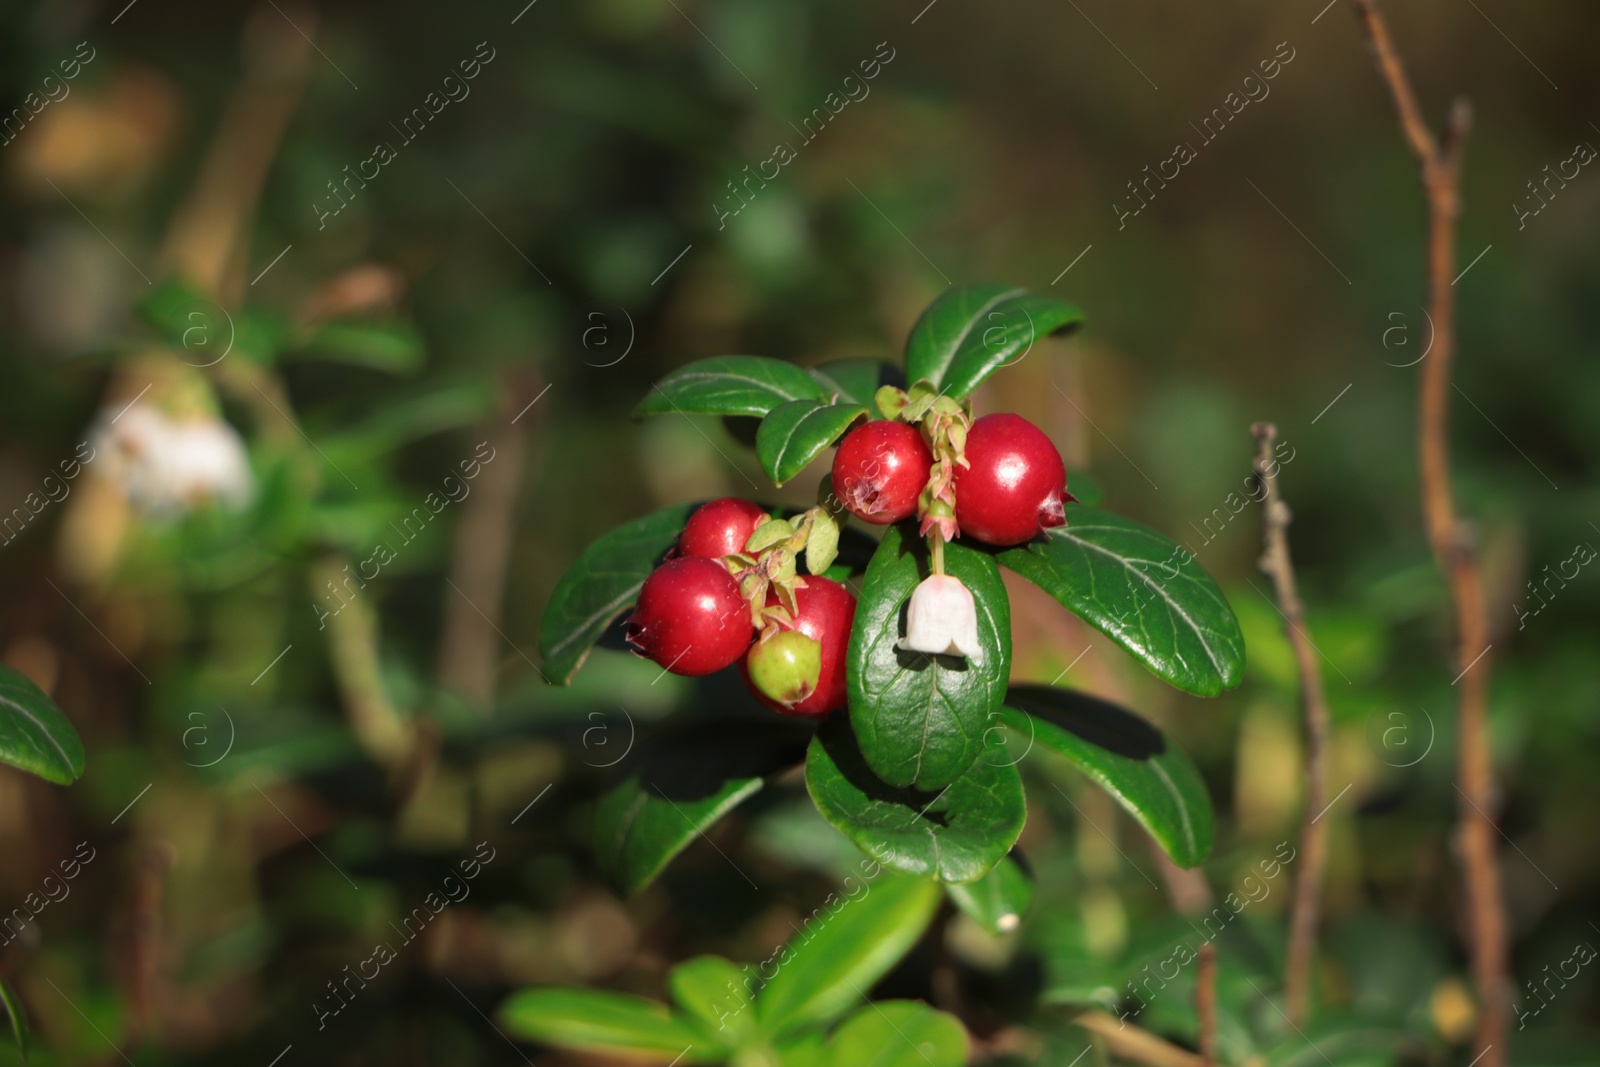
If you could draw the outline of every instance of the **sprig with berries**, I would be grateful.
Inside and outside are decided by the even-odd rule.
[[[907,340],[904,366],[858,358],[809,367],[762,357],[724,356],[690,362],[655,385],[635,413],[719,416],[754,445],[757,461],[775,485],[784,485],[836,448],[812,507],[798,511],[735,498],[663,508],[598,539],[561,580],[545,613],[540,640],[551,680],[565,684],[629,604],[622,634],[630,648],[672,673],[694,677],[735,668],[757,703],[779,714],[765,721],[731,705],[715,723],[687,720],[641,741],[596,811],[599,852],[616,883],[629,892],[647,884],[701,832],[803,758],[808,792],[822,814],[874,860],[910,876],[940,880],[960,907],[979,915],[975,883],[1022,910],[1029,880],[1010,853],[1026,819],[1026,800],[1016,763],[1034,749],[1062,754],[1108,791],[1179,865],[1194,866],[1209,850],[1213,815],[1194,764],[1147,721],[1084,693],[1012,678],[1010,610],[1001,567],[1033,582],[1160,677],[1185,691],[1209,697],[1240,682],[1244,643],[1228,600],[1191,557],[1174,567],[1175,543],[1135,521],[1076,500],[1061,455],[1043,430],[1014,412],[973,413],[972,393],[989,375],[1081,324],[1079,310],[1057,298],[988,283],[954,289],[926,310]],[[696,751],[721,754],[711,779],[676,796],[652,776],[652,759],[693,759]]]

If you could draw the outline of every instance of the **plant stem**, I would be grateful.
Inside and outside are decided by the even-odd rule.
[[[351,597],[324,620],[331,664],[352,731],[361,747],[376,761],[394,773],[399,771],[411,748],[412,734],[405,720],[388,697],[380,675],[378,618],[369,594],[350,589]],[[310,569],[314,603],[325,603],[324,587],[339,589],[341,581],[349,581],[348,566],[340,555],[330,553],[317,560]]]
[[[219,302],[233,307],[241,302],[246,288],[245,258],[250,241],[250,225],[283,137],[309,78],[312,40],[298,31],[259,18],[265,31],[255,35],[256,47],[245,49],[246,70],[218,124],[192,187],[174,212],[158,259],[164,272],[182,278]]]
[[[1258,445],[1253,467],[1263,486],[1263,552],[1258,565],[1273,581],[1287,639],[1291,646],[1299,672],[1306,740],[1306,790],[1301,836],[1302,861],[1296,876],[1285,977],[1286,1015],[1297,1026],[1307,1018],[1320,903],[1320,892],[1326,853],[1324,827],[1316,822],[1325,805],[1325,748],[1328,730],[1328,716],[1320,668],[1304,622],[1304,606],[1299,596],[1286,532],[1292,516],[1279,491],[1273,449],[1278,430],[1272,423],[1258,422],[1250,427]]]
[[[1116,1057],[1148,1067],[1205,1067],[1203,1059],[1149,1032],[1122,1022],[1115,1016],[1103,1011],[1095,1010],[1082,1013],[1072,1019],[1073,1024],[1098,1036]]]
[[[936,526],[929,539],[932,571],[934,575],[945,575],[944,548],[945,542],[941,531]]]
[[[440,684],[462,695],[484,710],[493,702],[497,675],[498,637],[507,568],[512,547],[518,499],[530,437],[541,429],[540,413],[535,412],[518,426],[509,421],[538,391],[538,377],[527,373],[506,375],[506,401],[484,432],[493,462],[480,466],[477,489],[465,502],[454,536],[451,566],[451,591],[443,594],[443,623],[437,657]]]
[[[1462,146],[1470,123],[1470,111],[1464,100],[1455,101],[1440,142],[1428,130],[1383,18],[1372,0],[1352,0],[1394,103],[1405,138],[1419,162],[1428,215],[1427,270],[1434,343],[1420,373],[1419,444],[1422,505],[1431,551],[1450,588],[1457,640],[1452,671],[1457,674],[1459,731],[1457,778],[1460,851],[1464,865],[1471,938],[1472,971],[1481,1009],[1476,1044],[1482,1067],[1504,1067],[1510,1016],[1509,945],[1492,813],[1498,805],[1487,735],[1489,684],[1489,629],[1475,548],[1465,534],[1456,511],[1451,484],[1448,429],[1448,404],[1455,345],[1454,292],[1455,230],[1460,208],[1459,179]]]

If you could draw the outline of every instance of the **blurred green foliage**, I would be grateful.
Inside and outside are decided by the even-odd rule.
[[[1256,559],[1260,515],[1226,506],[1248,472],[1251,420],[1270,417],[1295,455],[1281,470],[1299,572],[1335,718],[1328,879],[1317,1019],[1298,1034],[1275,1011],[1291,864],[1217,939],[1222,1050],[1229,1063],[1383,1062],[1464,1063],[1470,1017],[1452,833],[1454,736],[1444,589],[1428,557],[1416,500],[1415,363],[1427,349],[1417,177],[1349,11],[1320,4],[863,5],[626,0],[463,9],[357,3],[332,8],[23,0],[0,10],[0,77],[7,109],[55,93],[0,149],[0,512],[8,513],[138,390],[137,360],[164,336],[249,447],[252,502],[154,517],[111,510],[84,479],[0,546],[0,657],[53,693],[85,738],[87,772],[67,790],[0,768],[0,916],[24,907],[0,946],[0,972],[33,1021],[29,1063],[414,1062],[573,1062],[507,1043],[488,1018],[511,988],[591,984],[662,999],[671,965],[701,954],[764,959],[836,885],[853,852],[813,811],[797,780],[777,781],[634,899],[612,894],[589,847],[589,818],[611,762],[659,721],[758,712],[726,677],[689,684],[614,650],[598,650],[570,689],[546,687],[534,656],[538,619],[563,569],[600,533],[659,506],[754,489],[757,460],[714,419],[626,420],[653,380],[697,357],[756,352],[807,363],[896,352],[920,309],[949,285],[992,277],[1069,297],[1090,315],[1080,337],[1041,345],[974,394],[978,410],[1014,409],[1046,427],[1113,508],[1183,541],[1226,590],[1247,633],[1246,685],[1210,702],[1173,693],[1041,599],[1013,590],[1016,679],[1083,686],[1148,712],[1196,759],[1220,815],[1207,880],[1220,900],[1295,834],[1300,784],[1295,677]],[[1516,207],[1579,140],[1597,145],[1593,9],[1428,2],[1392,6],[1395,32],[1431,116],[1464,92],[1478,115],[1466,155],[1455,433],[1458,491],[1489,569],[1495,745],[1519,1013],[1513,1063],[1592,1063],[1596,978],[1547,979],[1596,930],[1597,575],[1549,578],[1581,543],[1600,544],[1595,490],[1600,178],[1584,171],[1520,229]],[[992,1062],[1072,1062],[1088,1039],[1071,1021],[1084,1004],[1130,1012],[1129,989],[1196,932],[1182,915],[1186,892],[1107,799],[1028,784],[1038,804],[1020,842],[1037,884],[1021,929],[998,935],[953,914],[873,990],[954,1011]],[[249,61],[291,19],[318,43],[232,272],[240,299],[163,306],[164,237],[185,206]],[[312,1009],[482,840],[499,858],[323,1030]],[[1281,41],[1296,53],[1258,100],[1120,228],[1115,204]],[[315,206],[482,41],[496,57],[322,229]],[[1191,966],[1129,1019],[1179,1042],[1193,1042]],[[496,604],[460,594],[497,532],[510,538]],[[37,913],[24,903],[83,841],[99,856]],[[801,126],[850,76],[868,90],[818,128]],[[382,542],[395,550],[376,577],[328,590]],[[781,142],[795,153],[776,178],[745,183]],[[497,455],[468,486],[461,467],[485,440]],[[58,77],[81,41],[96,53],[68,83]]]

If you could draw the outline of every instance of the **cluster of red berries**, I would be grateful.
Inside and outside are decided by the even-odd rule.
[[[846,705],[846,652],[856,605],[855,597],[841,584],[815,574],[796,583],[794,613],[759,639],[754,615],[725,559],[743,553],[752,534],[770,518],[757,504],[726,497],[703,505],[691,515],[671,556],[647,578],[626,628],[627,641],[640,653],[674,674],[700,677],[736,664],[754,696],[771,709],[788,715],[821,716]],[[768,590],[767,604],[778,604],[777,592]]]
[[[843,585],[817,574],[795,579],[791,561],[783,589],[792,596],[786,604],[777,587],[764,581],[741,588],[741,581],[755,573],[750,545],[769,544],[770,538],[751,539],[771,519],[763,509],[748,501],[725,497],[702,506],[691,515],[671,556],[644,581],[636,608],[627,622],[627,640],[640,653],[672,673],[689,676],[707,675],[737,663],[747,686],[763,704],[786,715],[823,716],[846,704],[846,652],[857,603]],[[1066,473],[1062,459],[1044,432],[1016,414],[991,414],[965,427],[953,476],[954,523],[962,535],[996,546],[1018,545],[1065,521]],[[845,509],[869,523],[885,525],[915,516],[934,479],[936,460],[924,432],[908,422],[889,419],[865,423],[844,436],[831,469],[834,491]]]
[[[967,465],[958,467],[954,475],[955,519],[962,534],[995,546],[1015,546],[1065,522],[1066,472],[1060,455],[1044,432],[1018,415],[998,412],[974,420],[966,434],[964,453]],[[885,420],[866,423],[847,435],[838,447],[832,471],[834,490],[846,509],[868,523],[887,525],[913,516],[935,459],[922,433],[908,422]]]

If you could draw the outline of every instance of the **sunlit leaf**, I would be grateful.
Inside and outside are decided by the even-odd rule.
[[[874,984],[896,964],[923,934],[939,903],[941,893],[935,883],[879,871],[875,878],[859,880],[853,894],[842,897],[836,906],[813,919],[801,935],[792,940],[777,958],[757,970],[765,984],[757,994],[757,1014],[764,1032],[776,1035],[836,1018],[864,999]],[[765,974],[769,965],[775,973]]]
[[[497,1013],[502,1024],[512,1034],[524,1039],[578,1050],[661,1055],[668,1060],[679,1056],[682,1063],[721,1063],[727,1052],[690,1021],[673,1015],[665,1005],[641,997],[596,989],[549,988],[522,990],[509,996]]]
[[[674,371],[658,382],[634,409],[634,416],[678,413],[765,417],[773,408],[788,401],[825,398],[827,394],[822,384],[796,364],[765,357],[743,356],[721,356],[696,361]]]
[[[780,485],[797,475],[816,457],[834,444],[850,425],[868,414],[865,407],[850,403],[834,403],[828,400],[806,399],[786,402],[774,408],[761,423],[757,433],[755,445],[758,459],[769,478]]]
[[[966,1029],[956,1017],[936,1010],[919,1001],[887,1000],[872,1003],[860,1009],[842,1023],[828,1043],[833,1063],[879,1067],[963,1067],[969,1062],[970,1042]]]
[[[965,397],[996,369],[1025,357],[1039,339],[1076,328],[1082,321],[1082,313],[1075,305],[1054,297],[999,283],[982,283],[953,289],[939,298],[925,311],[913,329],[906,346],[906,375],[912,382],[926,378],[943,394],[959,399]]]
[[[1245,644],[1237,619],[1222,591],[1188,551],[1142,524],[1106,511],[1069,503],[1066,509],[1066,525],[1049,530],[1044,538],[999,553],[999,563],[1025,577],[1126,649],[1156,674],[1177,687],[1198,695],[1212,696],[1240,684],[1245,660]]]

